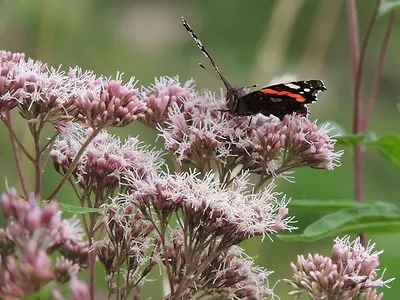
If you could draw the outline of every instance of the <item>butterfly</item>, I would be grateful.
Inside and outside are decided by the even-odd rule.
[[[308,109],[306,105],[317,101],[317,95],[322,91],[327,90],[322,80],[307,80],[284,83],[268,86],[249,93],[248,94],[245,87],[239,88],[232,86],[224,76],[219,68],[200,40],[184,18],[182,17],[183,26],[190,34],[203,54],[207,57],[215,71],[226,87],[226,99],[227,111],[234,115],[245,116],[253,115],[259,113],[268,116],[272,114],[282,120],[286,115],[295,113],[300,116],[308,116]]]

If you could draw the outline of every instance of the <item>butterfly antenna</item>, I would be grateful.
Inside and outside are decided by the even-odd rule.
[[[201,51],[209,60],[214,69],[217,73],[220,78],[223,82],[227,89],[231,89],[232,87],[223,75],[217,65],[212,58],[205,48],[200,40],[194,32],[187,22],[184,17],[182,17],[182,21],[183,25],[185,28],[190,34],[196,43],[198,47]],[[200,68],[201,67],[205,69],[204,66],[200,64]]]
[[[211,70],[207,68],[201,63],[198,64],[199,66],[200,67],[213,76],[217,78],[221,78],[218,76],[214,73],[210,71]]]
[[[254,84],[250,86],[245,86],[238,88],[237,89],[237,90],[248,89],[255,88],[259,85],[256,84]],[[211,74],[211,71],[207,68],[201,63],[198,64],[199,66],[200,67],[206,71]],[[399,105],[399,110],[400,108],[400,103]],[[212,74],[213,76],[215,75],[213,74]]]

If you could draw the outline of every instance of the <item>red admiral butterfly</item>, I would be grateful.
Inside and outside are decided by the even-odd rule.
[[[228,111],[232,114],[237,115],[253,115],[259,113],[269,116],[271,114],[282,120],[285,115],[295,113],[301,116],[308,116],[308,111],[307,104],[317,101],[317,96],[320,91],[326,91],[324,83],[320,80],[297,81],[293,82],[268,86],[250,93],[246,93],[245,88],[236,88],[232,86],[222,74],[218,67],[197,36],[182,16],[183,26],[191,35],[202,52],[209,60],[215,70],[227,89],[226,98]]]

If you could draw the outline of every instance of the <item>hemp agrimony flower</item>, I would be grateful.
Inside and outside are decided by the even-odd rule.
[[[282,121],[274,117],[266,117],[262,115],[258,115],[251,117],[239,117],[223,112],[224,98],[217,98],[209,93],[198,94],[193,98],[182,98],[182,105],[172,105],[168,112],[168,117],[164,124],[158,127],[168,149],[173,152],[179,162],[190,162],[203,172],[210,168],[210,162],[217,164],[220,177],[226,182],[231,181],[231,175],[228,171],[238,167],[261,175],[267,178],[271,178],[294,168],[308,166],[313,168],[330,169],[339,164],[339,159],[343,153],[334,151],[335,140],[328,135],[330,128],[326,126],[318,127],[316,123],[300,117],[288,115],[284,117]]]
[[[230,186],[224,186],[216,180],[214,174],[210,172],[203,176],[193,172],[183,172],[174,174],[162,174],[143,180],[134,176],[129,176],[124,179],[128,187],[129,194],[120,196],[119,202],[121,206],[130,203],[140,211],[140,217],[154,225],[157,243],[154,258],[159,260],[165,266],[170,286],[170,296],[177,299],[196,289],[204,292],[218,283],[209,282],[205,276],[210,271],[210,263],[225,264],[217,260],[224,260],[227,252],[231,247],[236,245],[245,239],[255,236],[268,236],[279,231],[295,229],[291,226],[292,218],[288,216],[287,202],[284,196],[278,201],[278,193],[272,192],[275,186],[271,185],[263,191],[257,194],[244,191],[248,185],[248,176],[244,175],[234,180]],[[214,292],[221,295],[232,293],[236,295],[237,299],[247,299],[245,295],[258,294],[263,297],[272,294],[268,291],[261,292],[261,287],[255,288],[258,284],[256,280],[242,278],[243,282],[229,289],[220,282],[221,287]],[[243,272],[238,264],[236,272],[232,270],[234,276],[239,276],[230,283],[237,281]],[[172,216],[177,218],[177,225],[173,230],[168,229]],[[242,285],[247,285],[247,290]]]
[[[196,91],[192,80],[182,83],[176,78],[162,77],[149,87],[136,88],[136,80],[132,77],[124,84],[119,73],[114,79],[96,75],[91,71],[84,71],[78,67],[63,71],[26,57],[22,54],[0,51],[0,118],[9,132],[23,195],[19,198],[15,189],[10,189],[0,200],[7,228],[0,230],[0,298],[9,299],[25,297],[46,288],[54,299],[63,299],[64,285],[68,284],[70,299],[95,299],[96,263],[104,267],[108,298],[139,299],[143,288],[154,271],[164,273],[168,286],[164,292],[164,299],[267,299],[276,297],[267,280],[272,272],[256,266],[238,245],[251,237],[272,238],[275,233],[294,230],[294,217],[289,215],[288,198],[277,191],[273,179],[297,167],[307,167],[330,170],[339,165],[342,152],[334,149],[335,141],[328,127],[295,115],[287,115],[280,120],[272,116],[255,115],[251,117],[233,115],[226,111],[226,97]],[[294,268],[294,278],[287,281],[295,288],[294,295],[305,289],[312,296],[363,297],[367,299],[379,299],[375,287],[390,282],[375,278],[379,252],[371,254],[373,246],[364,251],[358,240],[351,243],[345,238],[337,240],[331,259],[318,256],[300,257]],[[174,170],[170,171],[162,158],[164,154],[142,144],[138,136],[122,140],[104,129],[109,126],[120,127],[128,125],[135,121],[156,130],[164,140],[165,149],[171,154]],[[53,198],[67,183],[71,184],[74,194],[72,207],[81,213],[79,218],[62,219],[61,212]],[[49,157],[62,178],[47,198],[42,196],[42,180]],[[18,109],[33,138],[33,147],[26,147],[13,128],[14,109]],[[30,187],[20,155],[24,155],[34,168],[34,192],[30,194]],[[79,273],[88,268],[88,285],[78,279]],[[50,137],[42,137],[49,131],[42,130],[47,123],[53,131]],[[259,180],[254,186],[250,181],[250,176]],[[41,198],[48,199],[43,205],[38,205]]]
[[[173,78],[169,77],[162,77],[155,80],[154,84],[148,88],[144,87],[142,89],[141,97],[148,107],[143,122],[152,127],[156,127],[158,124],[162,124],[166,120],[168,108],[176,104],[181,105],[183,99],[190,99],[195,96],[195,92],[193,88],[194,82],[190,80],[181,85],[177,77]]]
[[[81,156],[72,174],[74,178],[86,195],[93,193],[97,193],[97,199],[107,200],[109,196],[112,196],[120,186],[120,181],[128,174],[133,174],[142,180],[155,173],[163,162],[160,152],[150,150],[141,143],[137,138],[131,137],[122,142],[119,138],[102,130],[89,144]],[[92,132],[90,128],[85,130],[80,127],[76,126],[69,129],[69,132],[61,136],[56,142],[50,154],[53,160],[56,170],[63,174],[69,169],[71,164],[85,141]],[[103,202],[97,203],[95,207],[99,207]]]
[[[102,219],[107,236],[93,245],[93,250],[97,253],[99,260],[104,266],[106,273],[106,278],[110,295],[115,293],[124,298],[128,298],[132,290],[139,294],[141,286],[146,282],[145,278],[151,270],[155,267],[157,263],[154,258],[155,241],[151,235],[154,229],[154,225],[148,220],[144,219],[142,215],[132,203],[122,201],[118,198],[114,198],[112,203],[108,205],[104,205],[103,220]],[[121,272],[122,268],[125,271]]]
[[[361,243],[359,237],[352,241],[348,235],[342,238],[336,238],[332,251],[331,257],[327,257],[316,254],[305,257],[302,255],[297,256],[297,262],[291,264],[294,274],[292,279],[284,281],[291,284],[294,289],[290,294],[293,295],[300,295],[304,289],[312,299],[362,299],[369,300],[382,299],[383,294],[376,291],[377,287],[385,286],[394,279],[383,280],[383,277],[377,277],[377,273],[379,264],[379,256],[384,251],[378,251],[374,252],[375,244],[368,243],[365,248]]]
[[[115,80],[109,80],[102,78],[99,79],[97,89],[88,89],[86,94],[78,95],[74,100],[74,104],[77,109],[77,118],[88,125],[93,128],[102,128],[106,126],[124,126],[140,118],[143,118],[147,110],[146,103],[138,99],[139,91],[135,87],[135,79],[131,78],[127,83],[123,84],[121,79],[118,75]]]
[[[184,298],[192,295],[199,298],[206,294],[214,299],[269,299],[275,296],[268,283],[268,277],[272,272],[266,270],[260,267],[255,266],[253,262],[244,252],[239,246],[233,246],[225,251],[215,251],[212,244],[198,250],[197,256],[194,256],[189,252],[185,242],[182,238],[182,233],[175,232],[172,241],[165,246],[167,257],[162,261],[169,265],[170,273],[176,283],[175,289],[166,298],[177,298],[176,294],[180,295]]]
[[[88,88],[88,87],[79,85],[58,68],[50,67],[40,61],[36,61],[32,59],[25,59],[23,54],[0,51],[0,111],[2,118],[6,118],[6,113],[13,108],[18,107],[22,116],[31,122],[39,123],[44,122],[60,122],[60,119],[72,119],[71,113],[74,111],[72,100]]]
[[[141,211],[146,218],[153,218],[152,209],[159,216],[166,219],[158,221],[165,222],[174,212],[181,211],[183,220],[192,220],[187,225],[192,234],[203,234],[203,232],[197,232],[196,228],[206,228],[207,236],[198,236],[197,239],[206,239],[213,235],[224,237],[227,243],[224,247],[253,236],[262,236],[282,230],[290,230],[294,228],[290,225],[291,218],[287,216],[288,212],[285,196],[280,200],[276,199],[279,194],[272,192],[275,186],[271,185],[259,194],[246,193],[245,188],[248,182],[248,176],[239,177],[230,188],[225,187],[214,180],[214,174],[208,173],[203,179],[197,173],[178,173],[180,174],[156,176],[151,180],[143,181],[135,177],[125,178],[133,192],[127,195],[125,199],[130,199]]]
[[[7,223],[7,228],[0,231],[0,244],[1,248],[0,255],[0,296],[5,299],[12,299],[22,297],[38,290],[54,280],[60,283],[64,283],[77,274],[81,270],[87,267],[88,243],[83,240],[80,225],[73,220],[62,220],[55,201],[39,207],[37,198],[32,196],[26,201],[17,198],[16,189],[10,189],[8,193],[1,196],[1,205],[3,214]],[[52,253],[62,254],[57,259],[55,265],[51,260]]]

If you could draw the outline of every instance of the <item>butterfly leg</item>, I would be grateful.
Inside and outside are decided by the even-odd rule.
[[[248,126],[249,128],[252,122],[252,117],[254,116],[250,116],[249,123],[248,122]]]

